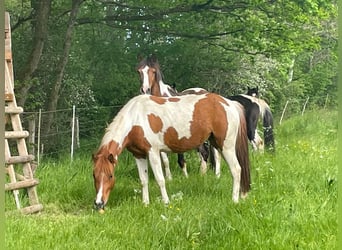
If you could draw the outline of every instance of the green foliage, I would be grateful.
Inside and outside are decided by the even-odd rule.
[[[171,154],[173,180],[166,183],[171,202],[167,207],[161,203],[159,189],[150,172],[150,194],[151,204],[147,207],[142,206],[139,179],[133,157],[125,151],[119,158],[119,163],[116,173],[116,186],[111,195],[105,214],[102,215],[92,209],[93,200],[95,196],[92,177],[92,167],[90,153],[71,162],[68,158],[60,162],[50,161],[43,162],[37,169],[36,175],[40,181],[38,188],[39,197],[45,209],[37,215],[24,216],[14,210],[13,198],[10,193],[6,193],[6,249],[176,249],[336,249],[337,225],[337,128],[337,111],[316,110],[284,121],[281,126],[276,126],[276,151],[275,155],[250,152],[252,168],[252,190],[246,200],[234,205],[231,199],[231,178],[226,165],[223,164],[221,179],[217,179],[211,170],[204,176],[199,175],[199,163],[196,152],[186,153],[189,171],[189,179],[184,177],[176,164],[176,156]]]
[[[138,54],[146,55],[156,53],[161,65],[166,83],[175,84],[178,90],[193,87],[202,87],[226,96],[244,93],[248,86],[258,86],[263,96],[271,105],[275,113],[279,113],[288,99],[299,101],[308,97],[312,100],[322,100],[327,94],[334,99],[337,87],[337,33],[336,29],[337,5],[336,1],[317,0],[303,1],[264,1],[254,0],[242,2],[230,1],[152,1],[141,0],[137,1],[83,1],[73,33],[72,46],[66,71],[63,77],[63,89],[59,96],[58,108],[69,108],[77,102],[84,108],[93,105],[103,106],[122,105],[133,96],[139,94],[139,82],[135,68]],[[49,22],[49,32],[39,65],[30,82],[35,82],[31,90],[25,109],[31,111],[48,106],[48,97],[56,78],[56,66],[61,57],[70,8],[70,1],[53,1]],[[19,3],[8,0],[7,9],[11,13],[13,30],[13,48],[15,73],[21,70],[26,64],[32,41],[32,20],[28,18],[33,7],[30,2]],[[289,79],[289,73],[293,68],[293,78]],[[19,86],[27,83],[17,82]]]

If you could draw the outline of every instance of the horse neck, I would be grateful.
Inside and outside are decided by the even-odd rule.
[[[151,88],[151,94],[155,96],[168,97],[174,96],[175,95],[168,90],[171,88],[171,87],[163,82],[161,79],[158,84],[156,81],[155,81]]]
[[[120,150],[118,150],[117,154],[119,155],[126,146],[126,141],[125,139],[131,129],[130,123],[131,119],[127,119],[127,114],[131,114],[134,118],[134,112],[137,110],[130,106],[132,106],[133,105],[128,105],[126,104],[123,109],[119,112],[112,122],[107,126],[105,134],[102,139],[101,146],[105,145],[109,144],[108,145],[112,143],[112,141],[116,142],[119,146]]]
[[[162,96],[160,85],[156,80],[154,80],[152,85],[151,88],[151,95],[158,96]]]

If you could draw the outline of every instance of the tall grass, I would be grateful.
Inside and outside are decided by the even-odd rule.
[[[6,249],[332,249],[336,249],[337,215],[336,210],[337,204],[337,112],[316,111],[284,121],[276,130],[276,151],[275,155],[250,152],[252,168],[252,190],[247,198],[238,204],[233,204],[231,197],[231,176],[224,162],[221,178],[217,179],[211,170],[206,176],[199,175],[199,162],[195,152],[186,153],[189,170],[189,179],[184,178],[177,166],[175,156],[171,155],[173,180],[167,182],[167,189],[172,202],[167,206],[162,204],[159,190],[151,174],[149,187],[151,203],[148,207],[142,206],[139,179],[134,161],[130,154],[125,153],[119,158],[120,163],[116,171],[117,184],[111,195],[105,214],[101,215],[92,209],[95,193],[93,185],[90,154],[70,162],[43,162],[37,170],[36,175],[39,179],[38,192],[40,200],[44,205],[44,211],[38,214],[27,216],[21,215],[15,208],[13,199],[10,193],[6,193]]]

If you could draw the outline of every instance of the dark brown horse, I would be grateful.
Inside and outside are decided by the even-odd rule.
[[[201,94],[208,93],[208,91],[202,88],[190,88],[185,90],[181,92],[176,91],[175,88],[163,82],[162,74],[159,63],[156,57],[153,54],[152,56],[141,59],[137,67],[137,70],[139,74],[141,84],[140,91],[143,94],[149,94],[162,97],[181,96],[191,94]],[[205,173],[207,170],[207,161],[209,157],[208,146],[207,144],[201,144],[198,149],[201,161],[201,173]],[[169,169],[169,162],[166,154],[162,153],[161,155],[165,168],[166,177],[171,180],[171,173]],[[185,176],[188,176],[185,159],[183,154],[178,154],[178,163],[183,171]],[[220,164],[219,153],[215,150],[213,150],[215,165],[219,166]],[[219,171],[215,174],[219,177],[220,173]]]

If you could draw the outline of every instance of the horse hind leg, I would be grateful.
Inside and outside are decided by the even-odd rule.
[[[239,199],[240,188],[241,170],[241,168],[236,155],[234,147],[227,148],[223,147],[222,154],[226,162],[228,163],[232,177],[233,181],[232,195],[232,199],[234,203],[238,203]]]
[[[215,166],[215,174],[217,178],[220,178],[221,172],[221,156],[219,152],[216,148],[212,147],[212,152],[214,160]]]
[[[153,173],[154,173],[155,179],[158,184],[160,188],[162,199],[165,204],[168,204],[169,202],[169,198],[166,190],[165,181],[163,173],[161,166],[161,162],[160,153],[155,151],[153,151],[151,150],[149,154],[149,159]]]
[[[184,154],[178,154],[178,163],[183,172],[184,176],[187,178],[188,178],[188,174],[187,169],[186,162],[184,158]]]
[[[255,134],[255,136],[254,141],[256,145],[256,150],[260,150],[258,151],[262,152],[264,151],[264,143],[262,139],[258,133],[256,129]]]
[[[172,175],[170,170],[169,161],[167,154],[168,153],[162,152],[160,153],[162,160],[165,172],[165,176],[167,180],[172,180]]]
[[[199,146],[198,151],[201,163],[200,166],[200,171],[202,175],[206,174],[207,170],[207,163],[209,156],[209,147],[204,142],[203,144]]]

